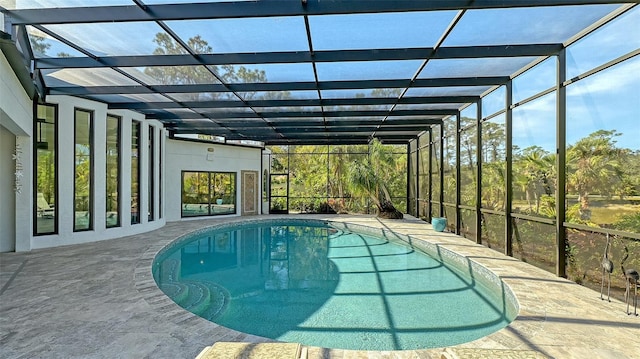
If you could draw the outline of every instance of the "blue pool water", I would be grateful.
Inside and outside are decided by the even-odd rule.
[[[335,228],[319,221],[270,220],[213,229],[188,236],[161,252],[154,263],[154,276],[160,288],[178,304],[194,313],[221,325],[243,332],[279,340],[329,348],[368,350],[398,350],[442,347],[470,341],[485,336],[506,326],[515,316],[515,304],[505,298],[505,290],[488,290],[491,286],[499,288],[467,268],[450,264],[434,255],[429,255],[404,242]]]

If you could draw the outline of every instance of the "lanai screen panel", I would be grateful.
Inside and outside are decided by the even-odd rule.
[[[107,102],[111,109],[130,109],[163,122],[172,133],[198,133],[223,137],[230,141],[261,141],[267,144],[341,144],[366,143],[375,136],[389,143],[408,143],[431,125],[457,113],[526,70],[561,52],[574,38],[598,23],[632,6],[611,1],[537,0],[510,2],[452,0],[448,1],[358,1],[324,0],[237,1],[108,0],[0,1],[3,14],[13,26],[10,36],[28,64],[33,60],[33,75],[41,95],[66,94]],[[530,94],[520,81],[517,91]]]

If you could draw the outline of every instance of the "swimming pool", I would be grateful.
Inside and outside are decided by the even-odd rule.
[[[430,243],[361,226],[312,220],[279,219],[254,221],[219,226],[187,235],[161,250],[154,262],[154,277],[160,288],[183,308],[221,325],[243,332],[279,340],[330,348],[365,350],[398,350],[443,347],[466,342],[485,336],[508,325],[517,316],[517,302],[511,291],[491,272],[469,260]]]

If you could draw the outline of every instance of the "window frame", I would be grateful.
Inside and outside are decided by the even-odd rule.
[[[191,170],[181,170],[181,193],[180,210],[181,218],[208,217],[226,215],[238,215],[238,210],[237,196],[238,192],[238,176],[237,172],[231,171],[213,171]],[[208,201],[207,213],[199,214],[185,215],[185,206],[188,205],[183,202],[183,197],[185,193],[185,183],[184,179],[185,173],[189,173],[198,175],[203,174],[207,174],[207,191],[206,193]],[[233,200],[233,212],[215,213],[211,207],[216,205],[216,198],[214,198],[214,194],[211,189],[211,182],[216,175],[231,175],[232,177],[233,192],[230,196]]]
[[[106,229],[113,228],[117,228],[122,226],[122,174],[123,138],[123,117],[111,114],[107,114],[106,118],[107,126],[105,131],[106,143],[105,150],[106,154],[105,161],[105,225]],[[109,137],[108,126],[109,119],[115,120],[117,124],[116,140],[117,156],[116,166],[117,172],[116,181],[117,179],[117,185],[116,189],[117,193],[117,202],[116,206],[117,210],[117,219],[115,225],[108,225],[108,211],[107,207],[109,198],[108,187],[108,179],[109,175],[108,162],[109,153],[108,155],[109,144],[108,135]]]
[[[32,214],[34,219],[32,227],[33,235],[36,236],[55,235],[59,233],[59,213],[58,209],[59,197],[59,154],[58,156],[59,148],[59,120],[59,104],[33,101],[33,120],[34,132],[38,127],[38,106],[46,106],[54,108],[54,122],[53,126],[54,140],[54,158],[53,162],[54,166],[54,205],[53,209],[54,225],[52,232],[38,232],[38,213],[37,204],[38,182],[37,169],[38,171],[38,147],[39,131],[33,134],[36,140],[33,143],[33,165],[34,173],[32,186],[33,198]]]
[[[155,199],[154,201],[156,183],[155,178],[155,157],[156,153],[155,148],[156,135],[154,126],[148,126],[148,130],[147,134],[148,138],[147,144],[148,152],[148,167],[147,171],[148,175],[147,194],[148,194],[147,207],[147,218],[148,222],[153,222],[155,219]]]
[[[130,206],[129,210],[130,218],[130,224],[133,225],[141,224],[141,218],[140,214],[141,206],[140,199],[141,201],[141,162],[142,148],[141,143],[142,123],[141,121],[131,120],[131,130],[130,135],[131,139],[130,148],[130,167],[133,166],[134,142],[134,126],[137,131],[137,135],[135,144],[136,154],[136,168],[134,174],[133,168],[131,168],[130,175],[131,175],[130,182]],[[134,183],[133,179],[135,174],[137,188],[135,199],[133,188]],[[134,218],[133,205],[134,198],[135,200],[137,213]]]
[[[76,107],[74,107],[74,141],[73,145],[74,153],[73,159],[74,163],[73,202],[73,214],[72,223],[73,232],[81,232],[92,231],[94,228],[94,208],[95,172],[95,135],[94,131],[95,111],[93,110]],[[89,116],[88,136],[89,158],[89,170],[88,215],[88,224],[87,228],[77,228],[75,215],[76,211],[76,186],[77,170],[75,149],[78,141],[77,134],[77,112],[86,112]]]

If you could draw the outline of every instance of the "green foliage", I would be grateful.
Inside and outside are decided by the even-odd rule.
[[[460,169],[461,203],[465,205],[476,205],[476,198],[477,170],[477,127],[474,125],[477,120],[463,116],[460,121],[462,130],[459,134],[460,138]]]
[[[394,212],[395,208],[392,204],[392,199],[387,184],[393,183],[393,177],[400,175],[403,176],[406,171],[406,164],[404,171],[399,172],[391,150],[387,146],[383,146],[379,140],[375,139],[370,142],[370,155],[352,163],[349,169],[349,188],[356,194],[368,196],[377,207],[379,214],[383,212]]]
[[[546,151],[538,146],[532,146],[519,151],[514,151],[513,170],[513,176],[514,198],[526,200],[527,204],[525,212],[546,215],[540,212],[545,210],[547,217],[551,214],[547,202],[547,207],[543,209],[543,198],[552,196],[554,194],[556,185],[555,155]],[[555,206],[552,213],[555,214]]]
[[[32,49],[33,52],[37,54],[45,55],[47,51],[51,46],[51,43],[47,42],[45,38],[37,35],[31,34],[29,37],[30,42]]]
[[[624,164],[623,160],[629,154],[629,150],[617,148],[614,138],[622,135],[614,130],[598,130],[567,148],[567,182],[569,191],[577,193],[580,206],[580,218],[588,221],[591,217],[589,195],[595,193],[607,196],[619,193],[625,176]]]
[[[391,198],[402,208],[406,207],[406,146],[399,147],[377,143],[380,148],[364,145],[349,145],[315,146],[311,145],[295,146],[271,146],[271,174],[280,173],[284,175],[271,177],[271,196],[287,196],[287,183],[289,187],[289,207],[291,211],[324,213],[331,211],[342,213],[370,213],[369,203],[374,201],[368,193],[352,186],[350,175],[357,168],[361,168],[361,173],[365,174],[377,168],[384,174],[383,180]],[[386,163],[382,167],[373,164],[372,158],[381,158]],[[286,209],[286,203],[282,203],[282,209]]]
[[[43,194],[44,198],[50,205],[55,203],[55,173],[54,152],[39,150],[37,153],[37,186],[37,191]]]
[[[74,185],[75,195],[75,211],[86,211],[90,210],[89,206],[91,183],[91,173],[90,146],[83,144],[75,144],[75,180]]]
[[[206,66],[182,66],[160,67],[146,67],[144,73],[162,84],[195,84],[215,82],[216,77],[226,83],[253,82],[267,82],[265,71],[255,69],[251,70],[243,66],[225,65],[219,66],[210,65]],[[157,33],[153,41],[159,46],[154,50],[153,55],[183,55],[192,52],[199,54],[209,54],[215,51],[199,34],[191,38],[186,42],[189,50],[185,48],[166,33]],[[192,101],[223,99],[234,96],[228,93],[214,92],[190,94]],[[254,93],[240,93],[246,101],[254,98]],[[274,96],[282,98],[288,97],[288,93],[284,92]]]
[[[334,209],[335,201],[327,201],[322,198],[296,198],[290,200],[289,206],[290,210],[301,213],[313,213],[334,214],[338,212]]]
[[[640,210],[639,212],[623,215],[620,218],[617,222],[612,225],[616,229],[633,233],[640,233]]]

